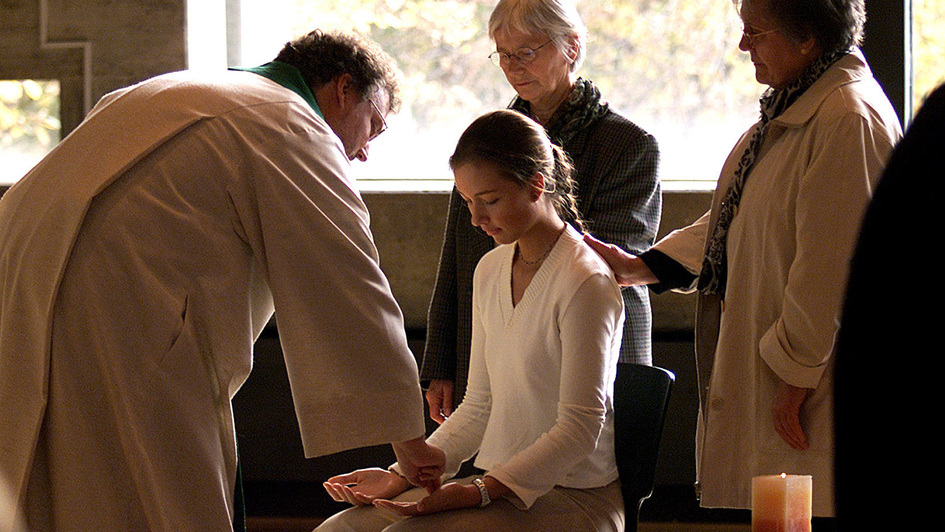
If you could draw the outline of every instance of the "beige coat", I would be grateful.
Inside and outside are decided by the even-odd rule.
[[[231,400],[251,371],[253,343],[275,309],[306,456],[422,436],[424,429],[416,363],[406,344],[401,314],[378,264],[366,209],[351,179],[341,143],[321,117],[296,94],[255,74],[233,71],[204,78],[190,73],[169,74],[105,97],[84,123],[0,201],[0,475],[7,479],[33,530],[224,530],[232,523],[236,452]]]
[[[764,474],[807,474],[813,476],[815,516],[834,515],[833,458],[833,354],[848,266],[863,211],[894,144],[902,136],[897,116],[858,51],[841,59],[771,125],[755,167],[751,172],[728,237],[728,286],[723,307],[718,298],[700,293],[697,314],[697,355],[701,404],[697,438],[697,477],[703,507],[751,508],[751,477]],[[742,137],[723,166],[711,211],[691,226],[672,233],[654,246],[698,274],[711,229],[716,223],[718,208],[754,128]],[[809,450],[794,450],[775,432],[771,412],[773,392],[779,379],[798,387],[813,388],[800,414],[810,446]]]

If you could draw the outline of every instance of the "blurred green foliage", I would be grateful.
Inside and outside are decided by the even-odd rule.
[[[59,141],[60,124],[59,115],[59,83],[55,81],[33,80],[0,80],[0,149],[16,149],[26,151],[36,149],[47,151]]]
[[[684,143],[687,153],[693,145],[708,144],[705,134],[733,138],[735,133],[755,119],[758,97],[764,88],[755,82],[748,55],[738,50],[741,24],[731,0],[576,0],[589,31],[588,54],[579,74],[596,82],[606,100],[649,130],[659,129],[661,144]],[[401,127],[440,137],[450,124],[466,124],[472,117],[508,104],[514,94],[501,72],[486,57],[495,49],[487,33],[487,21],[496,0],[287,0],[279,6],[291,5],[292,34],[299,35],[315,27],[355,29],[378,41],[400,66],[405,78]],[[57,81],[29,80],[0,80],[0,150],[7,152],[46,152],[59,141],[59,86]],[[915,93],[916,108],[930,91],[945,80],[945,0],[913,0]]]
[[[614,106],[635,116],[644,114],[655,120],[671,120],[682,124],[719,117],[748,103],[753,108],[762,89],[754,80],[748,56],[736,49],[742,26],[730,0],[585,0],[576,2],[590,34],[587,59],[579,74],[594,81]],[[499,70],[486,58],[495,48],[488,36],[487,23],[496,0],[362,0],[343,2],[332,0],[297,0],[293,31],[298,35],[314,27],[338,27],[360,31],[377,41],[399,64],[405,75],[405,110],[419,123],[432,124],[461,115],[464,119],[509,103],[514,93]]]

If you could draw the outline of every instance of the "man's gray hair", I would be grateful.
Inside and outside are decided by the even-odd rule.
[[[350,74],[361,98],[368,98],[376,90],[386,90],[390,100],[390,112],[398,112],[401,102],[400,74],[393,59],[374,41],[356,32],[314,30],[307,34],[287,43],[275,59],[298,68],[305,80],[314,90],[343,74]]]

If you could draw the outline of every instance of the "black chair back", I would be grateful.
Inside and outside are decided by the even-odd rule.
[[[668,402],[675,377],[673,373],[662,368],[628,363],[618,363],[614,394],[615,434],[616,459],[622,487],[626,518],[626,531],[633,532],[637,530],[640,506],[653,492],[658,455]]]

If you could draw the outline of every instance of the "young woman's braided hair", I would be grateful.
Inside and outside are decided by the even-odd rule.
[[[573,164],[565,151],[551,142],[542,126],[526,116],[511,110],[498,110],[486,114],[476,119],[462,134],[449,161],[450,168],[454,170],[467,163],[488,164],[505,177],[525,188],[530,188],[537,173],[544,177],[544,194],[548,195],[560,217],[582,232],[586,229],[578,211],[575,198],[576,184],[572,178]]]

